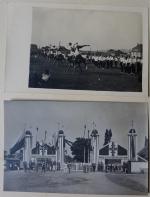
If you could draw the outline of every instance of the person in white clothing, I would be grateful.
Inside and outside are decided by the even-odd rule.
[[[87,46],[91,46],[89,45],[79,45],[77,42],[74,46],[75,53],[74,51],[75,58],[76,57],[79,55],[80,55],[80,49]]]
[[[72,43],[70,41],[69,46],[69,52],[68,56],[72,57],[72,56],[76,55],[73,53],[75,53],[75,49]]]

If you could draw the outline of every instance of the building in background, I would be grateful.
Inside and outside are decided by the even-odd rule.
[[[131,53],[131,57],[142,58],[143,46],[142,44],[137,43],[137,45],[136,46],[132,48]]]

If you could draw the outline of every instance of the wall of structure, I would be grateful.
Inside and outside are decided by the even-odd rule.
[[[137,173],[144,172],[148,171],[148,162],[131,162],[131,173]]]

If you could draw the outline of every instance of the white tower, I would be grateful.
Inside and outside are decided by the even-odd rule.
[[[136,161],[137,159],[137,135],[135,129],[133,127],[133,120],[132,122],[132,127],[129,132],[128,135],[128,160],[131,161]]]
[[[25,133],[24,140],[24,156],[23,160],[27,162],[28,165],[31,159],[32,149],[32,134],[28,129]]]
[[[95,129],[94,128],[91,134],[91,138],[92,152],[92,156],[91,160],[92,158],[91,162],[95,164],[96,164],[97,167],[99,156],[99,138],[98,131]]]

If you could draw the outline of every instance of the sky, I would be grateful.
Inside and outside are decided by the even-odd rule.
[[[60,41],[62,45],[66,46],[69,42],[83,44],[88,44],[91,46],[83,48],[86,50],[96,50],[119,49],[130,49],[134,47],[138,43],[142,43],[142,17],[140,13],[123,12],[107,11],[85,10],[73,10],[42,8],[33,8],[32,23],[32,43],[36,44],[41,47],[46,45],[53,44],[58,45]]]
[[[134,122],[134,127],[137,133],[138,145],[137,149],[140,150],[144,147],[145,136],[148,136],[147,105],[144,103],[132,103],[92,102],[66,102],[44,101],[6,101],[4,110],[5,116],[4,146],[7,151],[16,143],[18,139],[22,134],[25,129],[29,129],[32,131],[33,139],[33,146],[35,146],[36,138],[36,128],[39,128],[38,136],[37,137],[40,142],[44,137],[45,130],[47,130],[47,143],[52,142],[52,135],[59,130],[58,122],[60,122],[63,127],[64,132],[67,139],[73,142],[76,137],[82,137],[84,134],[84,125],[86,125],[87,129],[91,131],[93,128],[93,120],[97,126],[95,128],[98,130],[100,138],[100,148],[102,148],[104,141],[104,137],[106,129],[112,129],[112,141],[117,143],[126,148],[128,147],[128,133],[132,126],[132,119]],[[86,135],[87,137],[87,130]]]

